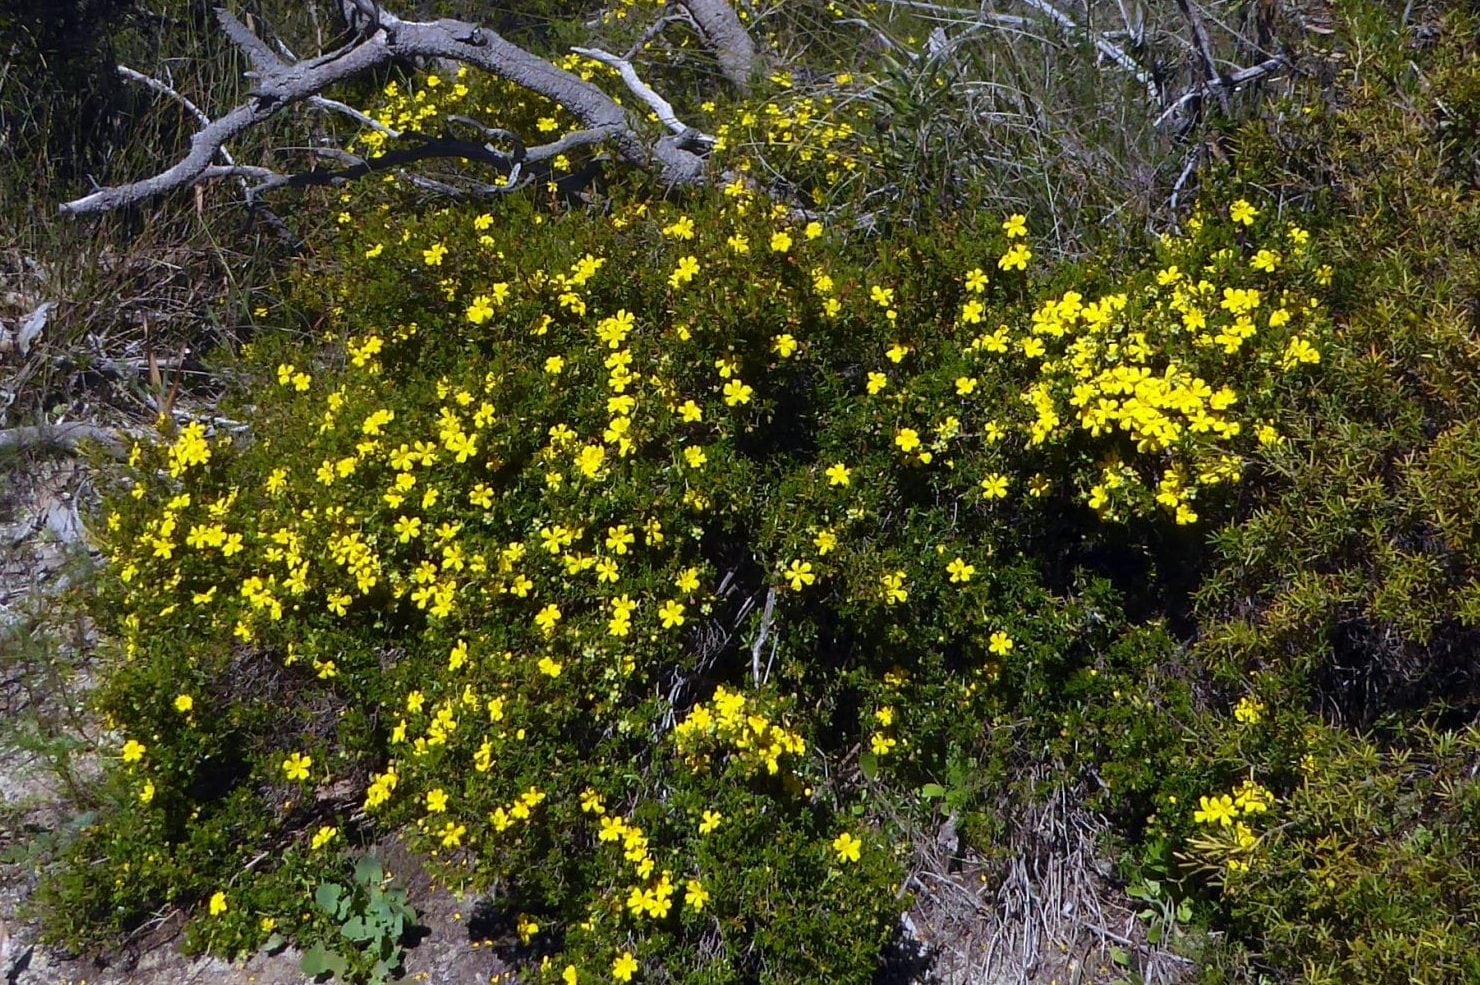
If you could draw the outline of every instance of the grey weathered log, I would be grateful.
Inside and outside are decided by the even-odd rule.
[[[748,89],[758,58],[755,42],[727,0],[679,0],[679,6],[686,10],[699,29],[705,41],[715,53],[725,78],[742,91]]]
[[[292,105],[309,101],[336,83],[400,60],[447,59],[487,71],[563,107],[625,163],[656,171],[670,185],[685,185],[703,182],[706,162],[685,142],[671,139],[645,140],[626,111],[602,89],[513,44],[484,26],[448,19],[427,22],[403,20],[375,6],[374,19],[359,42],[326,56],[290,64],[274,56],[242,23],[222,7],[215,10],[226,34],[243,47],[253,64],[256,81],[247,101],[201,127],[192,137],[187,155],[161,173],[129,184],[104,188],[60,206],[64,213],[77,215],[112,211],[226,173],[210,163],[225,144]]]

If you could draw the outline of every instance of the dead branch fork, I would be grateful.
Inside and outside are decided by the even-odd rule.
[[[156,81],[121,66],[120,73],[182,102],[200,123],[184,157],[158,174],[130,183],[102,188],[60,206],[63,214],[80,215],[107,212],[205,181],[226,177],[243,181],[250,205],[265,192],[279,187],[339,183],[376,171],[436,156],[478,160],[502,169],[508,180],[484,190],[505,191],[519,184],[518,164],[548,160],[574,147],[603,144],[623,163],[653,171],[671,185],[692,185],[706,180],[704,152],[714,140],[682,124],[667,103],[642,81],[629,61],[592,48],[583,52],[616,68],[633,94],[659,111],[669,132],[654,139],[643,134],[634,118],[599,87],[527,51],[481,25],[448,19],[424,22],[404,20],[367,0],[352,0],[366,24],[360,38],[344,48],[310,59],[291,61],[281,57],[225,8],[215,9],[221,29],[249,60],[255,85],[244,102],[214,119]],[[283,174],[266,167],[237,164],[224,149],[229,142],[291,106],[305,103],[352,117],[363,126],[387,131],[360,112],[320,95],[338,82],[401,60],[443,60],[479,68],[560,105],[579,121],[581,128],[550,144],[519,149],[521,160],[492,146],[443,137],[421,137],[417,146],[368,160],[340,151],[335,154],[349,166],[339,171],[318,169],[302,174]],[[688,0],[683,4],[706,37],[715,39],[728,75],[737,79],[751,70],[755,50],[729,5]]]

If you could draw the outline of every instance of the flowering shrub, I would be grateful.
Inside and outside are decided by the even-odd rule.
[[[979,748],[976,720],[1045,696],[1038,668],[1078,674],[1113,592],[1044,583],[1029,539],[1067,523],[1080,539],[1101,525],[1194,525],[1243,474],[1249,454],[1281,440],[1265,408],[1319,364],[1326,325],[1313,291],[1326,276],[1301,229],[1266,224],[1246,201],[1159,244],[1159,256],[1100,290],[1046,290],[1029,279],[1033,251],[1021,216],[962,231],[943,254],[911,239],[862,254],[816,222],[796,221],[737,184],[689,206],[619,201],[607,223],[530,212],[398,214],[369,198],[342,228],[335,276],[303,284],[327,313],[316,348],[263,339],[249,352],[251,440],[189,424],[158,447],[137,447],[103,533],[113,567],[108,593],[122,650],[101,699],[122,735],[116,780],[137,805],[86,841],[142,869],[109,902],[116,913],[156,896],[214,898],[193,929],[199,944],[229,951],[259,945],[267,925],[308,940],[316,932],[271,876],[250,887],[214,883],[242,853],[285,842],[284,874],[331,879],[344,835],[401,829],[463,890],[499,893],[552,975],[628,978],[644,967],[680,978],[866,979],[897,915],[899,870],[887,836],[852,811],[859,775],[912,786]]]

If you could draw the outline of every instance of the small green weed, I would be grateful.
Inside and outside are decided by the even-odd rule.
[[[371,855],[356,860],[352,879],[347,883],[322,881],[314,892],[315,904],[337,927],[341,941],[334,948],[318,942],[303,953],[301,967],[304,973],[315,977],[328,973],[349,981],[360,981],[380,985],[398,974],[403,958],[405,933],[415,924],[416,912],[408,902],[405,889],[388,884],[381,863]]]

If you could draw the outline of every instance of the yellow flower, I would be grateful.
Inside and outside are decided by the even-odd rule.
[[[967,273],[965,283],[967,290],[975,293],[979,293],[984,290],[988,282],[988,275],[980,268],[975,268]]]
[[[773,234],[770,240],[770,249],[776,253],[786,253],[792,247],[792,239],[785,231],[780,231]]]
[[[678,265],[669,277],[670,286],[676,289],[690,282],[700,270],[700,264],[696,257],[689,255],[680,259]]]
[[[493,304],[493,299],[486,295],[476,295],[466,309],[465,314],[466,320],[475,325],[480,325],[491,319],[495,312]]]
[[[887,387],[888,383],[888,379],[883,373],[875,372],[869,372],[867,379],[867,392],[871,395],[876,395]]]
[[[156,788],[152,780],[146,780],[139,794],[139,799],[141,803],[146,805],[152,802],[156,792]]]
[[[579,980],[579,976],[576,966],[568,964],[562,972],[562,979],[563,985],[578,985]]]
[[[193,708],[193,698],[188,694],[182,693],[175,698],[174,703],[174,707],[177,712],[184,714],[189,713]]]
[[[1015,643],[1007,633],[999,630],[992,633],[989,640],[989,652],[1001,656],[1005,656],[1015,647]]]
[[[428,792],[425,797],[427,810],[432,813],[442,813],[446,811],[449,797],[441,788],[436,788]]]
[[[1266,249],[1260,249],[1252,259],[1250,264],[1253,269],[1262,272],[1271,273],[1275,271],[1281,259],[1279,253]]]
[[[790,585],[794,591],[802,591],[805,587],[815,583],[816,577],[810,562],[799,560],[793,560],[783,572],[783,577]]]
[[[1237,703],[1234,710],[1234,714],[1237,721],[1242,724],[1249,725],[1257,724],[1261,720],[1264,707],[1263,703],[1249,696],[1244,696]]]
[[[905,602],[908,598],[908,592],[905,587],[906,575],[904,571],[897,570],[881,576],[881,583],[884,593],[885,604],[893,605]]]
[[[846,831],[837,836],[832,845],[840,862],[858,862],[861,857],[861,841]]]
[[[730,406],[735,406],[749,403],[754,389],[737,379],[724,384],[723,392],[725,403]]]
[[[436,243],[431,247],[423,251],[424,262],[428,266],[440,266],[447,252],[446,247],[440,243]]]
[[[123,761],[127,763],[139,762],[143,757],[146,751],[146,747],[142,744],[133,739],[129,739],[122,747],[121,754]]]
[[[1006,219],[1002,224],[1002,229],[1008,238],[1017,238],[1026,236],[1026,217],[1021,214],[1013,214]]]
[[[459,847],[467,830],[465,825],[450,820],[445,823],[441,833],[441,846],[449,849]]]
[[[849,486],[851,473],[849,468],[842,463],[835,463],[826,470],[825,474],[829,480],[829,484],[833,486]]]
[[[420,518],[414,517],[407,517],[402,515],[393,523],[393,530],[398,537],[399,542],[405,544],[420,536],[422,522]]]
[[[796,350],[798,346],[797,340],[791,334],[787,333],[776,336],[773,340],[773,349],[783,358],[789,358]]]
[[[1030,249],[1024,243],[1015,243],[999,260],[998,264],[999,268],[1005,271],[1015,269],[1020,270],[1026,270],[1029,261],[1033,255]]]
[[[1246,226],[1251,226],[1260,213],[1250,203],[1243,199],[1239,199],[1232,203],[1229,210],[1230,217],[1233,222],[1242,224]]]
[[[552,603],[544,606],[535,617],[535,624],[547,635],[552,634],[561,616],[560,608]]]
[[[293,781],[300,781],[308,779],[311,766],[313,761],[311,757],[300,753],[294,752],[282,762],[282,767],[288,780]]]
[[[1321,356],[1319,351],[1306,340],[1298,336],[1291,338],[1286,348],[1281,361],[1281,368],[1287,370],[1304,363],[1319,363]]]
[[[720,825],[723,819],[722,814],[717,811],[706,809],[703,813],[698,829],[701,834],[706,835],[716,830]]]
[[[1236,816],[1237,812],[1232,799],[1229,795],[1222,795],[1215,798],[1204,796],[1200,797],[1200,809],[1194,812],[1194,820],[1198,823],[1215,824],[1225,827],[1231,826]]]
[[[903,428],[898,431],[896,435],[895,442],[901,451],[908,453],[914,450],[920,446],[920,442],[918,432],[911,428]]]
[[[974,566],[966,562],[958,556],[946,566],[952,583],[968,583],[976,570]]]
[[[959,396],[968,396],[972,394],[978,385],[978,378],[962,376],[957,378],[955,382],[956,389]]]
[[[630,951],[625,951],[614,960],[612,967],[612,975],[618,982],[627,982],[631,980],[638,968],[638,964],[633,955]]]
[[[657,610],[664,629],[680,626],[685,622],[685,606],[676,600],[668,600]]]
[[[703,908],[710,898],[709,891],[696,879],[688,879],[685,888],[685,905],[690,907],[697,912],[702,912]]]
[[[320,827],[316,833],[312,837],[310,846],[312,850],[318,850],[334,839],[338,832],[335,826],[325,825]]]
[[[660,230],[665,237],[687,240],[693,239],[695,234],[695,226],[692,218],[684,215],[674,222]]]
[[[630,530],[627,524],[620,524],[608,528],[605,543],[608,549],[619,555],[624,555],[629,551],[629,546],[635,542],[635,536]]]
[[[1006,497],[1008,486],[1008,477],[999,473],[990,473],[982,479],[980,486],[984,499],[991,500],[1000,499]]]
[[[227,899],[224,892],[218,891],[210,897],[209,906],[209,914],[212,916],[219,916],[227,912],[228,908]]]

